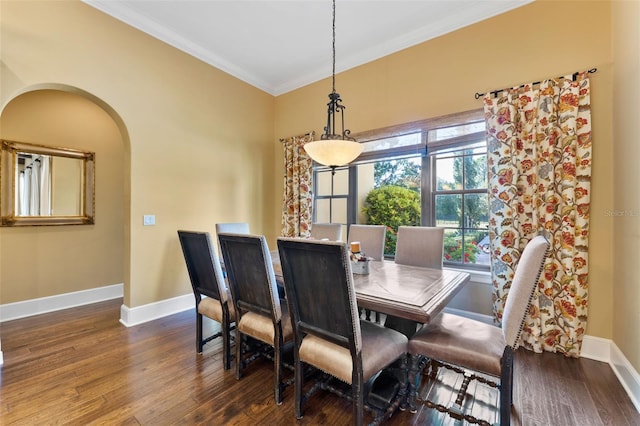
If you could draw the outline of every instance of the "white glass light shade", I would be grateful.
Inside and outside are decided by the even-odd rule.
[[[349,163],[358,157],[363,150],[363,146],[359,143],[354,141],[338,139],[333,139],[329,140],[323,140],[311,142],[304,145],[304,148],[311,158],[318,163],[331,167],[338,167]]]

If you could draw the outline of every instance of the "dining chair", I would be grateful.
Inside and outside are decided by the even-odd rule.
[[[201,353],[205,344],[218,337],[223,336],[223,365],[225,370],[230,369],[230,361],[231,331],[236,318],[234,306],[230,302],[230,295],[224,279],[219,259],[213,249],[210,234],[206,232],[199,232],[178,230],[178,234],[195,298],[196,322],[196,345],[197,353]],[[222,331],[203,339],[203,316],[211,319],[220,323]]]
[[[361,250],[366,256],[378,261],[384,260],[384,254],[386,234],[386,226],[382,225],[374,225],[352,224],[349,226],[348,241],[350,243],[359,241]],[[372,311],[368,309],[365,309],[366,320],[370,320],[371,318]],[[380,322],[380,313],[375,311],[375,318],[376,322]]]
[[[386,231],[386,226],[382,225],[373,225],[351,224],[349,227],[348,242],[360,242],[361,250],[365,255],[374,259],[375,260],[384,260],[384,254]]]
[[[220,233],[227,233],[246,234],[250,234],[250,228],[248,223],[244,222],[234,222],[230,223],[216,223],[215,228],[216,226],[216,236]],[[218,242],[218,252],[221,259],[222,257],[222,253]]]
[[[403,334],[368,321],[360,321],[352,274],[346,242],[308,240],[280,237],[277,241],[285,288],[294,331],[295,415],[299,420],[303,415],[303,404],[317,388],[333,391],[352,400],[354,424],[361,426],[365,408],[373,411],[378,419],[390,416],[406,395],[407,361],[407,338]],[[400,364],[400,379],[396,396],[391,396],[389,406],[378,409],[367,403],[366,396],[379,372],[398,360]],[[342,393],[326,380],[318,379],[310,392],[303,396],[305,366],[310,366],[327,374],[324,378],[333,377],[350,386],[350,392]]]
[[[310,234],[311,238],[318,240],[327,239],[331,241],[340,241],[342,238],[342,225],[337,223],[313,223],[311,227]]]
[[[500,425],[505,426],[510,425],[513,385],[513,367],[514,351],[519,347],[521,334],[530,303],[544,265],[549,243],[544,236],[540,235],[530,240],[523,251],[516,269],[507,297],[500,327],[452,314],[441,313],[409,340],[409,351],[411,355],[411,364],[409,376],[409,404],[412,411],[416,411],[416,390],[420,358],[425,357],[429,358],[432,365],[431,377],[435,377],[439,366],[450,368],[459,373],[464,374],[464,379],[454,404],[450,407],[440,407],[453,418],[470,420],[463,413],[462,405],[470,380],[476,380],[499,388],[500,400]],[[468,371],[470,370],[499,379],[499,384],[482,376]],[[472,423],[479,423],[478,418]]]
[[[444,248],[444,228],[436,227],[410,226],[399,226],[397,234],[395,257],[395,262],[404,265],[442,269]],[[421,325],[417,322],[390,316],[385,317],[385,326],[393,328],[402,332],[411,337]]]
[[[442,269],[444,234],[444,228],[436,227],[408,226],[399,226],[397,236],[395,258],[396,263],[408,265]]]
[[[266,239],[263,235],[220,233],[218,236],[222,250],[225,268],[236,315],[236,379],[240,379],[246,366],[260,355],[272,360],[274,365],[274,399],[279,406],[282,402],[282,393],[286,385],[283,379],[283,355],[287,347],[291,347],[293,340],[293,332],[287,306],[280,302],[273,265]],[[252,353],[245,358],[247,353]]]

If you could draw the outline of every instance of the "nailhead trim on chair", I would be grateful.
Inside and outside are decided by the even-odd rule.
[[[531,303],[534,296],[536,287],[538,283],[546,262],[546,259],[550,251],[550,243],[548,239],[543,235],[547,243],[547,248],[543,257],[544,260],[541,264],[536,277],[535,281],[536,285],[534,285],[533,289],[530,294],[526,308],[526,312],[530,309]],[[514,351],[519,348],[521,339],[521,335],[523,330],[526,319],[526,315],[524,315],[520,324],[516,337],[513,349]]]

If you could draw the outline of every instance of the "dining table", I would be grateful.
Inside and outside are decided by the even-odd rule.
[[[369,260],[368,274],[353,274],[353,280],[358,306],[367,309],[400,319],[412,321],[416,323],[427,324],[442,311],[445,307],[470,279],[470,273],[447,269],[439,269],[399,264],[391,260],[385,260],[379,261]],[[276,280],[282,285],[283,280],[278,251],[271,251]]]

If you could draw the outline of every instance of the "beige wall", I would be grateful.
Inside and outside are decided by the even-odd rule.
[[[597,67],[599,72],[591,75],[592,85],[593,154],[592,215],[590,241],[590,301],[588,334],[605,338],[613,338],[612,222],[602,212],[612,205],[612,113],[611,4],[603,1],[581,2],[579,7],[572,1],[538,1],[529,5],[405,50],[340,74],[336,77],[336,87],[346,106],[346,123],[354,133],[376,128],[480,108],[483,102],[474,98],[474,93],[501,88]],[[276,98],[275,137],[285,137],[314,130],[320,135],[324,119],[326,98],[331,88],[330,80],[326,79]],[[281,163],[281,150],[277,149],[276,165]],[[281,195],[281,183],[277,182],[274,192]]]
[[[612,14],[614,75],[613,98],[613,135],[611,142],[615,167],[614,171],[613,200],[609,207],[611,211],[622,212],[621,216],[613,215],[607,219],[613,224],[613,312],[613,339],[634,367],[636,371],[640,371],[640,302],[640,178],[637,165],[640,152],[640,1],[618,1],[613,3]]]
[[[113,178],[124,182],[121,216],[124,224],[109,230],[124,240],[123,246],[106,253],[95,251],[101,240],[77,252],[75,260],[56,263],[56,268],[69,274],[76,265],[98,256],[113,257],[124,261],[111,276],[101,273],[82,284],[88,288],[125,281],[125,306],[135,307],[189,293],[190,288],[176,232],[179,228],[214,231],[215,222],[248,221],[253,230],[275,238],[273,189],[275,182],[273,97],[136,30],[78,1],[1,1],[0,6],[1,41],[0,60],[0,104],[3,108],[20,93],[41,85],[58,84],[84,91],[109,114],[117,125],[124,152],[124,173]],[[71,234],[86,232],[87,227],[1,229],[0,252],[2,266],[0,287],[3,303],[74,291],[79,287],[60,282],[53,285],[43,278],[48,276],[55,259],[48,256],[35,263],[28,255],[34,249],[49,252]],[[18,289],[24,284],[17,281],[19,265],[28,265],[39,284],[28,286],[31,291]],[[143,214],[156,214],[156,226],[142,227]],[[106,225],[108,219],[97,211],[96,227]],[[97,173],[104,166],[98,154],[96,161]],[[97,194],[96,206],[109,200]],[[42,241],[50,234],[58,235],[54,241]],[[23,133],[17,132],[12,136],[23,141]],[[97,185],[112,177],[98,177]]]
[[[98,166],[96,170],[96,225],[0,228],[0,304],[8,303],[115,284],[123,282],[124,249],[123,145],[120,133],[115,123],[105,111],[89,100],[76,94],[53,90],[37,90],[20,95],[6,105],[0,116],[0,137],[16,141],[95,152]]]

